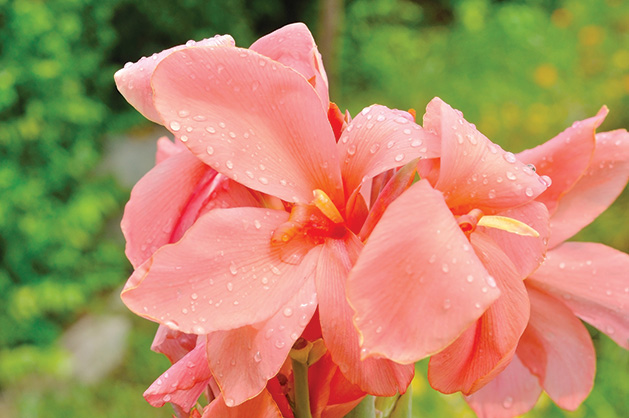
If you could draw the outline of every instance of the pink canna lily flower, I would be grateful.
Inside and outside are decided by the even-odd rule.
[[[553,175],[553,186],[537,198],[547,205],[551,213],[551,238],[546,260],[525,282],[531,305],[531,317],[517,347],[515,356],[505,370],[483,388],[465,399],[478,415],[485,418],[509,418],[526,412],[534,406],[543,389],[560,408],[575,410],[592,390],[595,371],[595,353],[589,333],[577,318],[584,320],[606,334],[624,348],[629,350],[629,284],[626,273],[629,268],[629,255],[598,243],[564,242],[593,220],[609,206],[622,191],[629,178],[629,134],[624,130],[595,134],[594,130],[602,121],[608,110],[604,107],[596,117],[577,123],[547,143],[519,154],[519,158],[536,166],[538,172]]]
[[[547,188],[551,180],[539,176],[512,154],[504,151],[481,134],[456,111],[438,98],[429,103],[423,126],[441,139],[441,158],[420,163],[419,172],[421,179],[390,204],[373,230],[348,279],[348,299],[356,312],[355,323],[361,334],[363,357],[382,356],[401,363],[411,363],[451,346],[431,367],[431,383],[444,391],[474,389],[474,382],[500,368],[511,355],[528,320],[528,302],[522,279],[536,269],[543,259],[548,232],[548,214],[545,205],[532,201]],[[484,363],[469,376],[457,376],[457,369],[485,349]],[[396,263],[380,262],[395,257]]]
[[[388,396],[405,390],[413,375],[413,366],[402,366],[381,358],[361,361],[357,333],[352,323],[352,311],[345,297],[345,279],[364,243],[357,237],[367,206],[361,188],[368,189],[370,178],[419,158],[437,157],[437,140],[414,123],[410,114],[380,106],[370,106],[350,121],[328,116],[327,79],[311,36],[304,24],[290,25],[254,43],[250,49],[237,48],[222,38],[212,44],[170,50],[168,54],[159,54],[152,66],[129,65],[115,77],[124,96],[141,111],[166,126],[188,149],[160,162],[136,187],[125,213],[124,230],[129,241],[127,253],[135,268],[121,296],[131,310],[172,330],[188,334],[207,335],[206,348],[209,368],[229,408],[255,398],[282,366],[291,347],[318,309],[323,337],[333,359],[347,379],[369,393]],[[212,184],[217,176],[229,192],[217,200]],[[337,144],[334,129],[344,128]],[[243,196],[227,203],[232,192]]]

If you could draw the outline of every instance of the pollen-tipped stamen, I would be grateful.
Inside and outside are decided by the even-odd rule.
[[[482,216],[476,225],[498,229],[508,232],[523,236],[537,237],[541,236],[535,229],[521,221],[512,218],[501,216]]]
[[[324,215],[334,223],[338,224],[344,222],[343,218],[338,210],[327,194],[323,191],[319,189],[315,189],[313,192],[314,198],[312,204],[316,206]]]

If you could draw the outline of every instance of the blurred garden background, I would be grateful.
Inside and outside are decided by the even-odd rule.
[[[247,47],[260,36],[295,20],[307,23],[318,41],[331,82],[331,100],[354,113],[373,102],[404,109],[415,108],[419,116],[430,99],[437,95],[459,110],[488,137],[514,153],[545,141],[576,121],[594,115],[604,103],[611,111],[602,129],[629,128],[629,2],[620,0],[322,0],[316,1],[294,0],[0,0],[0,417],[171,417],[171,408],[152,409],[140,395],[169,366],[165,357],[148,351],[157,325],[131,316],[118,300],[118,292],[130,273],[118,224],[132,184],[152,166],[152,145],[160,132],[124,101],[113,84],[113,73],[126,63],[176,45],[226,32],[233,35],[239,46]],[[598,370],[593,393],[577,412],[562,412],[544,397],[529,417],[629,417],[629,354],[592,328],[598,355]],[[599,241],[629,253],[629,194],[626,190],[613,207],[575,239]],[[430,389],[425,379],[426,362],[422,362],[414,382],[415,416],[470,417],[474,415],[458,395],[443,396]]]

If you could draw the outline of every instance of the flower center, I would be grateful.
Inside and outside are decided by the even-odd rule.
[[[277,245],[287,243],[299,236],[307,239],[315,244],[320,244],[324,242],[325,238],[341,238],[346,234],[346,229],[343,218],[340,213],[326,193],[321,190],[317,189],[313,191],[314,199],[310,204],[296,204],[292,207],[288,221],[279,226],[274,232],[271,239],[273,244]]]

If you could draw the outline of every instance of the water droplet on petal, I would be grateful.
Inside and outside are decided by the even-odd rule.
[[[350,155],[354,155],[356,151],[356,146],[353,144],[347,148],[347,154]]]
[[[178,116],[184,118],[188,116],[189,116],[190,112],[184,109],[178,111]]]
[[[269,181],[266,177],[259,177],[258,180],[261,184],[266,185],[270,182]]]
[[[533,190],[529,187],[528,186],[525,190],[525,192],[526,196],[531,197],[534,195],[534,194]]]
[[[228,169],[232,169],[233,167],[233,162],[231,160],[227,160],[226,163],[226,165]]]
[[[375,154],[378,150],[380,146],[380,144],[378,143],[374,143],[370,148],[370,153]]]
[[[513,398],[509,396],[505,398],[503,402],[503,407],[507,409],[510,408],[513,404]]]
[[[170,127],[173,132],[176,132],[180,130],[181,128],[181,126],[179,122],[175,121],[171,121],[170,123]]]
[[[421,139],[417,139],[411,142],[411,147],[417,147],[421,146],[423,142],[422,141]]]
[[[275,343],[275,347],[279,349],[283,348],[285,346],[285,342],[282,340],[277,340]]]
[[[444,262],[442,266],[442,270],[444,273],[448,273],[449,271],[449,266],[445,263]]]
[[[283,310],[283,315],[287,317],[288,317],[292,316],[293,312],[293,310],[289,307],[288,307]]]
[[[378,115],[376,119],[381,122],[385,120],[387,118],[383,115],[381,114],[379,115]]]
[[[514,154],[510,152],[505,152],[505,154],[503,156],[506,161],[510,163],[515,163],[517,160]]]
[[[262,357],[260,353],[260,351],[257,351],[254,356],[254,360],[256,363],[260,363],[262,361]]]
[[[231,407],[233,407],[235,403],[235,401],[234,400],[230,398],[226,398],[225,401],[226,406]]]
[[[233,290],[233,286],[232,282],[228,282],[226,285],[226,287],[228,291],[232,291]]]
[[[214,152],[214,150],[212,146],[208,146],[206,149],[206,151],[208,155],[212,155]]]
[[[171,398],[172,397],[168,394],[167,394],[163,396],[163,401],[166,402],[170,402]]]
[[[486,279],[487,283],[490,287],[495,288],[497,285],[493,276],[489,275],[488,275]]]
[[[404,154],[399,154],[395,157],[395,161],[398,162],[402,161],[404,158]]]
[[[507,171],[506,176],[509,180],[516,180],[517,176],[515,174],[511,172],[508,172]]]
[[[472,283],[474,279],[473,275],[468,275],[466,280],[468,281],[466,282]]]

